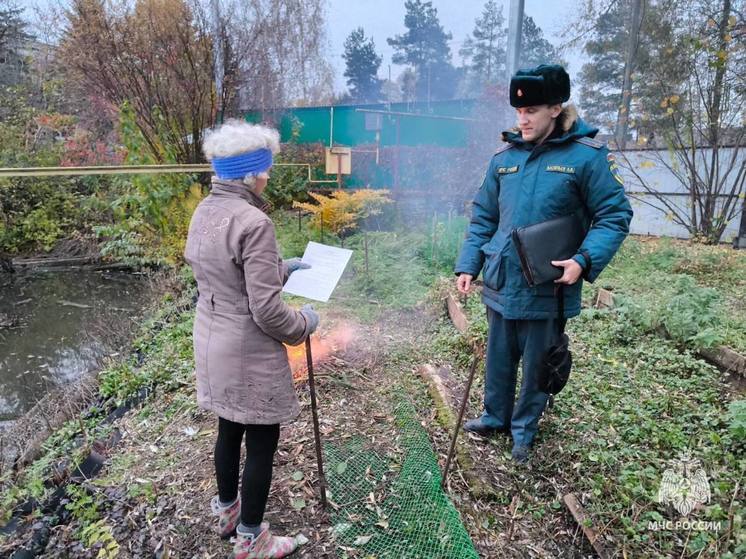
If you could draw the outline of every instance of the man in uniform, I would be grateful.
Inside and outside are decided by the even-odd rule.
[[[613,157],[603,143],[593,139],[598,131],[579,119],[573,105],[562,105],[570,98],[570,79],[563,67],[556,65],[542,65],[532,69],[518,71],[510,82],[510,103],[516,110],[519,128],[502,133],[505,143],[492,158],[481,186],[474,199],[470,226],[455,268],[459,292],[468,293],[472,280],[483,272],[483,299],[487,307],[489,328],[483,415],[465,423],[465,430],[486,436],[499,432],[513,435],[512,457],[519,465],[526,462],[538,428],[538,422],[549,396],[539,389],[538,375],[544,354],[555,340],[558,321],[580,314],[582,278],[592,283],[612,258],[628,234],[632,211]],[[530,287],[522,274],[519,257],[511,239],[512,229],[576,213],[588,231],[577,253],[571,259],[551,262],[564,273],[558,280]],[[563,283],[565,317],[559,317],[555,289]],[[523,358],[523,376],[517,403],[515,399],[517,365]]]

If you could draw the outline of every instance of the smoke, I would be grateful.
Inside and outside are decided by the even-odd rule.
[[[351,342],[355,339],[356,333],[354,326],[344,323],[336,326],[329,332],[311,336],[311,350],[314,367],[322,364],[334,354],[345,351]],[[308,379],[306,348],[305,343],[295,346],[286,346],[293,378],[296,383],[303,382]]]

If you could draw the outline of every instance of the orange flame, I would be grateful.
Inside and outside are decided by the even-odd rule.
[[[353,327],[347,324],[343,324],[336,327],[331,331],[322,337],[316,335],[311,337],[311,346],[313,361],[315,366],[320,364],[327,360],[330,356],[339,351],[344,351],[354,337],[355,333]],[[304,382],[307,378],[307,361],[305,343],[299,345],[293,346],[286,345],[289,363],[293,376],[294,382]]]

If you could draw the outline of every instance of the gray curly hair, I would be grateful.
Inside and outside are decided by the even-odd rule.
[[[215,157],[222,158],[262,149],[270,149],[273,154],[277,154],[280,150],[280,135],[277,130],[263,125],[251,124],[245,121],[236,119],[231,119],[216,128],[207,131],[203,142],[202,151],[209,162]],[[268,173],[264,172],[257,175],[247,175],[242,181],[249,186],[254,186],[257,177],[262,178],[268,178]]]

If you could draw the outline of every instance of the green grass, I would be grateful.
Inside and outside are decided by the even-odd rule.
[[[650,331],[662,325],[676,341],[691,347],[725,344],[741,352],[746,352],[746,251],[737,251],[727,246],[707,246],[677,240],[630,237],[625,242],[617,255],[593,286],[587,290],[587,297],[592,296],[598,286],[611,289],[629,311],[628,317]]]
[[[624,312],[587,309],[568,323],[574,360],[569,386],[557,397],[557,405],[542,422],[533,469],[528,475],[537,485],[550,478],[566,490],[587,496],[584,505],[596,526],[605,526],[617,549],[624,549],[628,557],[676,556],[689,557],[742,557],[746,551],[746,535],[743,524],[746,506],[735,497],[739,487],[742,491],[746,469],[743,400],[730,401],[734,397],[723,383],[722,373],[676,342],[638,328]],[[688,519],[721,522],[721,531],[693,530],[690,534],[667,531],[657,532],[648,529],[649,522],[680,519],[678,514],[656,501],[662,474],[670,461],[687,451],[700,460],[710,481],[712,500]],[[446,326],[440,342],[440,357],[465,367],[473,354],[463,335],[453,338],[453,330]],[[471,322],[471,337],[483,341],[487,326],[482,305],[472,296],[465,307]],[[477,385],[472,396],[472,406],[481,410],[482,384]],[[543,505],[551,508],[554,501],[547,500]],[[532,496],[541,500],[541,491]]]
[[[454,231],[461,230],[465,222],[454,218],[450,222],[444,221],[436,224],[437,235],[434,243],[430,227],[417,230],[376,231],[367,233],[368,259],[366,270],[365,247],[366,237],[364,233],[359,232],[341,239],[325,234],[324,243],[353,250],[353,255],[339,284],[328,304],[313,303],[320,308],[332,307],[345,309],[361,320],[371,320],[387,309],[411,307],[423,301],[437,278],[446,270],[450,271],[457,249],[453,239]],[[302,255],[309,240],[322,242],[317,232],[308,231],[305,220],[299,232],[297,221],[291,214],[278,213],[273,216],[276,226],[277,236],[284,259]],[[309,301],[289,296],[287,300],[296,306]]]

